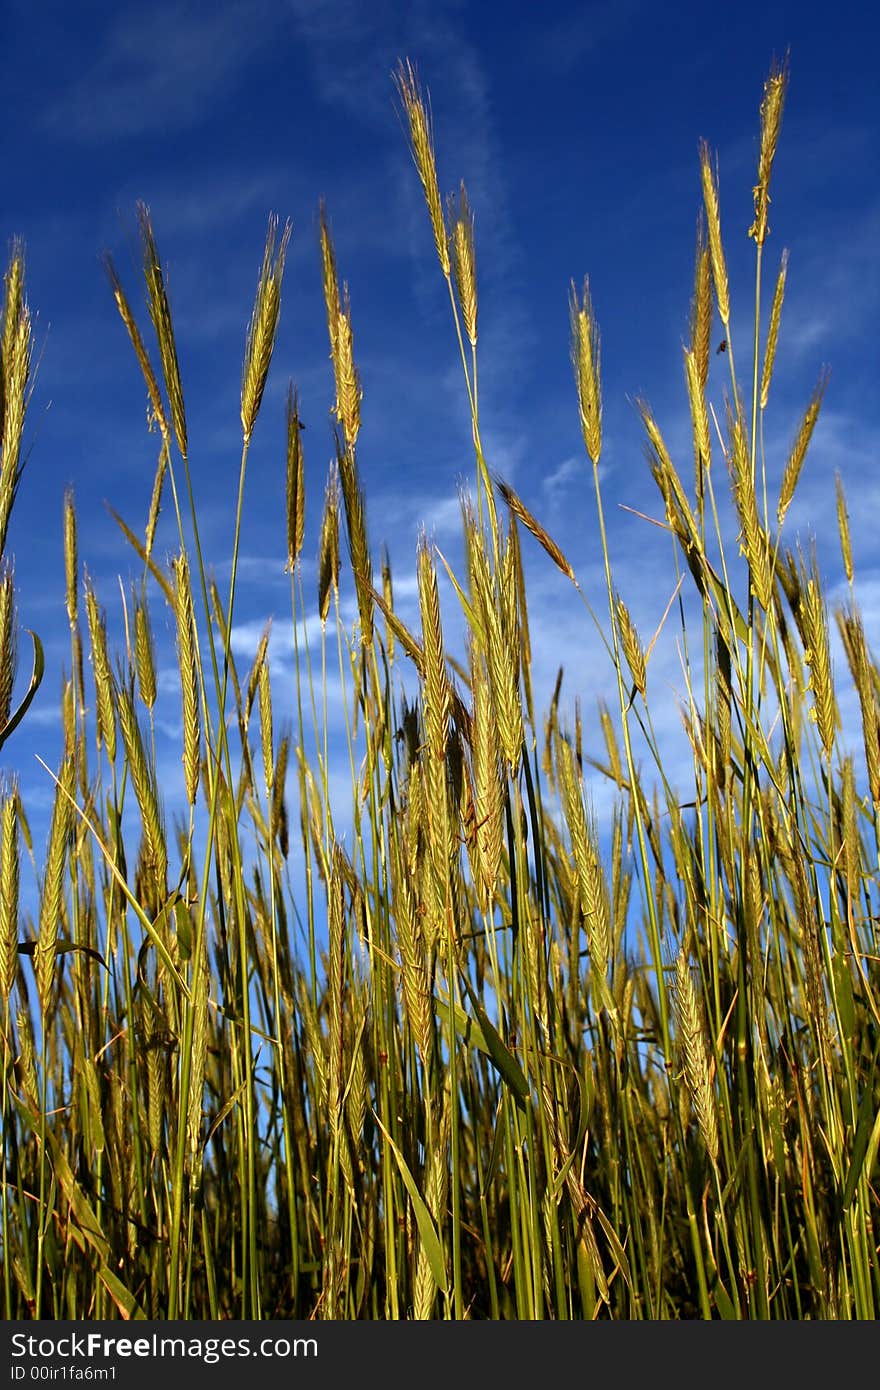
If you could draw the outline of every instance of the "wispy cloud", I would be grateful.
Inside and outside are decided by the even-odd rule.
[[[261,0],[226,0],[207,9],[191,0],[169,0],[143,8],[122,8],[108,28],[94,61],[60,94],[44,115],[44,124],[53,136],[96,142],[177,129],[205,119],[214,103],[231,95],[253,58],[275,39],[284,16],[280,7]]]
[[[486,65],[472,40],[459,4],[443,0],[429,7],[414,7],[404,14],[387,0],[366,8],[353,0],[329,6],[313,0],[290,0],[290,7],[311,58],[316,86],[326,105],[352,113],[361,127],[371,128],[386,142],[385,175],[392,184],[396,237],[408,244],[410,278],[420,317],[440,324],[448,313],[448,301],[434,251],[418,178],[406,153],[402,117],[398,131],[391,75],[401,57],[413,60],[432,103],[440,190],[466,182],[477,225],[477,256],[480,293],[481,384],[484,418],[491,420],[495,394],[508,396],[522,384],[523,356],[533,332],[520,292],[526,262],[514,229],[505,157],[494,117],[492,92]],[[459,370],[443,375],[444,394],[464,395]],[[504,415],[499,410],[494,424],[499,438],[504,434]],[[387,236],[388,207],[383,206]]]
[[[153,177],[149,191],[142,187],[143,174],[127,178],[114,193],[116,207],[132,210],[137,200],[144,200],[149,203],[163,240],[176,240],[184,236],[198,238],[221,227],[228,233],[230,227],[256,208],[268,214],[277,195],[282,172],[274,168],[254,171],[253,161],[245,164],[219,166],[215,164],[197,171],[163,172],[159,178]]]
[[[530,33],[529,48],[532,61],[550,67],[557,74],[567,73],[582,64],[585,59],[607,48],[609,42],[629,36],[641,10],[645,9],[644,0],[596,0],[588,6],[577,6],[574,11],[555,16],[551,9],[537,34]]]

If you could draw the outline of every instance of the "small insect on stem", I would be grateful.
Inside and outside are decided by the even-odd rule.
[[[727,338],[723,338],[719,344],[716,350],[716,355],[726,352],[728,344],[727,343]]]

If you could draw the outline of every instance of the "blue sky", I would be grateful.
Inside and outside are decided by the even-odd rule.
[[[469,418],[446,295],[390,76],[399,57],[412,59],[431,94],[441,189],[466,184],[475,213],[480,311],[481,420],[489,465],[511,481],[565,550],[596,609],[605,602],[591,476],[583,448],[568,354],[568,286],[588,274],[602,337],[605,443],[602,478],[617,580],[647,643],[675,586],[665,538],[619,505],[660,515],[633,398],[647,397],[686,477],[692,454],[682,367],[700,186],[697,143],[704,136],[716,152],[740,367],[746,365],[754,244],[748,240],[762,85],[772,59],[790,50],[791,81],[773,182],[766,304],[783,246],[791,251],[782,337],[767,426],[768,468],[777,483],[801,414],[824,363],[833,371],[807,465],[787,526],[789,542],[818,530],[820,562],[832,595],[842,588],[834,521],[834,472],[839,469],[848,492],[859,587],[869,640],[880,648],[880,581],[875,536],[880,500],[876,258],[880,217],[876,83],[877,19],[863,2],[660,6],[635,0],[573,4],[280,0],[83,4],[4,5],[1,227],[26,242],[29,295],[41,354],[26,439],[32,448],[10,529],[21,622],[38,630],[46,647],[47,675],[29,718],[2,752],[37,823],[52,791],[33,754],[58,762],[61,667],[69,664],[62,544],[62,492],[75,487],[82,558],[119,633],[119,590],[139,569],[104,507],[105,499],[141,532],[152,487],[157,441],[145,431],[145,392],[98,257],[109,248],[134,303],[139,305],[134,204],[146,201],[168,272],[187,407],[193,474],[206,553],[220,581],[227,579],[240,447],[239,398],[242,351],[270,211],[293,220],[278,345],[250,460],[235,642],[244,667],[269,616],[280,690],[290,670],[289,587],[284,573],[284,401],[289,379],[298,385],[306,429],[306,594],[314,595],[316,536],[331,445],[332,388],[317,242],[317,205],[326,198],[341,277],[348,282],[364,397],[359,453],[373,554],[388,543],[401,613],[415,618],[414,557],[420,523],[453,558],[457,552],[459,484],[473,476]],[[560,662],[589,719],[596,694],[613,688],[584,611],[544,556],[528,549],[539,702],[544,705]],[[170,796],[181,766],[176,667],[168,649],[158,748]],[[674,739],[679,720],[673,690],[684,686],[671,643],[653,658],[658,723]],[[713,356],[710,393],[721,413],[727,367]]]

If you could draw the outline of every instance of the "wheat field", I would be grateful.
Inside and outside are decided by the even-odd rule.
[[[15,768],[16,732],[44,675],[38,637],[29,678],[7,537],[18,486],[29,486],[22,447],[35,366],[22,243],[12,244],[3,299],[0,505],[0,723],[5,772],[0,799],[0,971],[3,1309],[6,1319],[712,1319],[874,1319],[880,1305],[878,855],[880,851],[880,673],[861,617],[843,485],[837,480],[837,529],[850,600],[830,613],[816,559],[787,538],[786,523],[828,384],[821,373],[785,460],[764,455],[789,263],[766,264],[769,194],[789,75],[777,64],[764,83],[754,195],[752,331],[736,341],[715,163],[702,145],[695,193],[702,201],[682,377],[694,448],[675,460],[648,402],[637,403],[675,583],[690,597],[667,614],[689,656],[681,713],[693,759],[686,787],[672,784],[652,719],[651,641],[637,630],[613,564],[603,513],[601,341],[588,282],[570,289],[572,407],[584,438],[582,489],[604,562],[605,593],[590,597],[558,544],[482,451],[478,385],[478,282],[473,213],[465,189],[445,200],[438,186],[430,108],[413,65],[401,63],[394,81],[457,342],[474,443],[473,491],[462,499],[463,566],[454,573],[424,535],[413,548],[420,622],[406,624],[395,608],[393,574],[374,548],[358,466],[362,395],[355,345],[356,291],[342,287],[327,213],[320,209],[320,264],[335,385],[333,466],[318,488],[311,487],[296,390],[287,399],[285,460],[279,467],[294,635],[319,620],[320,645],[297,644],[295,703],[278,706],[265,635],[248,670],[237,665],[232,648],[245,477],[275,348],[290,227],[270,219],[242,366],[240,461],[230,582],[222,593],[202,548],[185,402],[165,275],[148,209],[136,214],[149,323],[108,257],[104,264],[159,442],[155,487],[145,523],[118,516],[121,551],[141,576],[125,600],[125,643],[111,651],[107,608],[78,560],[76,498],[62,500],[70,654],[59,720],[65,738],[34,913],[22,902],[22,858],[34,848]],[[586,730],[555,694],[548,710],[534,710],[529,622],[523,553],[527,545],[582,606],[585,636],[599,633],[613,693]],[[157,630],[173,622],[180,706],[183,797],[167,805],[156,764]],[[302,583],[307,505],[321,510],[317,592]],[[718,401],[707,393],[710,352],[723,333],[730,382]],[[154,545],[160,508],[173,509],[180,542],[171,556]],[[327,732],[338,675],[348,735],[340,756]],[[613,815],[600,827],[593,806],[597,778],[613,790]],[[842,686],[855,693],[860,725],[845,730],[839,711]],[[330,793],[338,762],[352,774],[343,806]],[[356,594],[356,627],[342,620],[340,589]],[[847,665],[832,669],[832,622]]]

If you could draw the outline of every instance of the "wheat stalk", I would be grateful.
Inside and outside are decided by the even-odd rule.
[[[450,196],[447,202],[449,223],[452,229],[450,239],[452,248],[454,279],[466,335],[473,349],[477,343],[477,304],[476,261],[473,212],[469,204],[464,183],[461,182],[457,207],[454,197]]]
[[[713,174],[708,144],[702,140],[699,151],[704,204],[706,218],[712,275],[718,312],[725,329],[729,331],[730,310],[729,283],[721,236],[720,215],[717,182],[717,174]]]
[[[194,807],[198,791],[200,766],[200,732],[198,666],[195,617],[188,559],[184,551],[174,559],[175,591],[175,612],[177,631],[179,668],[182,696],[184,749],[183,756],[185,789],[189,805]]]
[[[69,756],[64,759],[59,773],[50,827],[45,870],[40,901],[38,937],[34,953],[34,963],[40,1008],[45,1021],[49,1011],[63,907],[63,883],[72,818],[71,801],[75,772],[73,759]]]
[[[588,454],[594,466],[598,466],[602,445],[602,409],[600,387],[600,343],[598,326],[593,311],[588,280],[585,280],[580,303],[573,281],[570,291],[571,357],[574,371],[584,443]]]
[[[116,755],[116,719],[113,681],[107,648],[106,618],[99,609],[97,598],[91,584],[86,582],[86,608],[92,654],[93,673],[96,693],[96,734],[99,746],[103,744],[110,762],[114,763]]]
[[[787,275],[788,253],[786,249],[782,254],[772,302],[761,381],[760,396],[760,408],[765,411],[769,398],[769,392],[775,361]]]
[[[755,219],[749,230],[749,235],[754,238],[758,246],[762,247],[769,232],[768,219],[770,177],[777,147],[788,80],[787,64],[780,67],[774,64],[764,86],[764,93],[760,109],[761,119],[761,136],[757,184],[754,189]]]
[[[395,77],[395,84],[402,103],[409,130],[412,155],[425,195],[437,253],[444,276],[449,279],[451,270],[447,236],[437,176],[430,108],[422,93],[415,69],[408,60],[399,62]]]
[[[690,351],[693,356],[697,370],[697,378],[701,393],[705,392],[709,369],[712,319],[712,279],[710,250],[706,237],[702,212],[698,220],[694,276],[694,286],[690,310]]]
[[[288,244],[292,229],[289,221],[285,223],[279,238],[277,217],[273,215],[269,220],[263,263],[259,274],[254,306],[247,334],[242,378],[241,417],[244,441],[249,443],[261,404],[276,339],[280,315],[281,289]]]
[[[675,1001],[685,1076],[695,1109],[699,1130],[707,1151],[713,1163],[717,1162],[719,1150],[718,1123],[714,1092],[712,1087],[710,1056],[688,956],[683,947],[676,958],[675,975]]]
[[[786,465],[784,469],[777,512],[778,523],[781,526],[794,494],[803,466],[807,449],[819,414],[828,379],[828,373],[824,372],[813,392],[800,425]]]
[[[184,400],[178,358],[167,291],[166,276],[161,265],[153,231],[149,210],[143,202],[137,205],[137,217],[142,249],[143,267],[147,290],[148,308],[156,335],[163,374],[176,439],[181,456],[186,458],[188,449]]]
[[[288,571],[293,571],[303,548],[305,528],[304,456],[302,441],[302,423],[300,419],[298,392],[290,385],[287,399],[287,443],[286,464],[287,532]]]
[[[12,710],[12,702],[17,669],[17,644],[15,590],[12,572],[5,561],[0,576],[0,732],[7,726]]]
[[[103,259],[105,270],[109,279],[118,311],[131,341],[147,388],[149,405],[148,416],[158,424],[164,443],[171,438],[163,401],[156,376],[142,337],[124,291],[122,284],[109,253],[105,253]]]
[[[340,565],[339,552],[339,486],[337,465],[332,461],[327,479],[320,537],[318,572],[318,607],[322,623],[326,623],[332,594],[338,594]]]
[[[7,1003],[15,980],[18,959],[19,869],[18,791],[14,787],[4,795],[0,812],[0,996]]]

